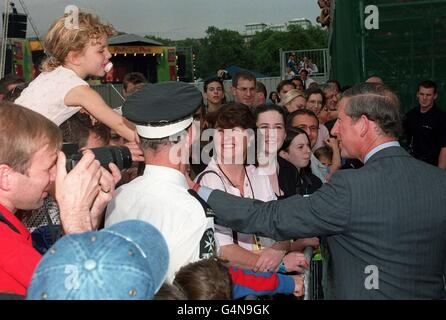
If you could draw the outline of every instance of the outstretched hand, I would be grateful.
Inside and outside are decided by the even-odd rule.
[[[283,259],[287,272],[297,272],[302,273],[304,270],[309,268],[309,262],[304,255],[304,254],[297,252],[289,252]]]
[[[336,138],[330,137],[328,138],[324,141],[326,145],[330,147],[332,150],[337,149],[339,149],[339,142]]]
[[[145,161],[144,154],[138,142],[132,141],[134,142],[129,142],[125,143],[125,145],[130,151],[132,157],[132,161]]]
[[[278,269],[283,257],[284,257],[286,252],[283,250],[279,250],[269,247],[271,248],[266,248],[260,251],[259,255],[260,255],[259,259],[257,260],[256,264],[253,269],[254,272],[272,272]]]
[[[303,296],[304,294],[304,281],[302,276],[298,275],[297,275],[292,276],[292,277],[295,283],[295,288],[293,294],[294,296],[299,297]]]

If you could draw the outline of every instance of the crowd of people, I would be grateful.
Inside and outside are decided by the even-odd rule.
[[[178,82],[151,84],[141,74],[131,73],[124,78],[124,103],[119,109],[111,109],[85,80],[89,76],[103,76],[110,57],[106,39],[116,31],[93,14],[79,12],[80,30],[65,28],[63,16],[53,24],[45,39],[47,57],[42,66],[42,73],[29,84],[12,75],[0,80],[0,281],[0,297],[26,299],[255,299],[259,297],[300,299],[304,293],[303,273],[311,267],[303,249],[310,247],[322,253],[324,270],[321,285],[325,299],[441,299],[445,297],[446,227],[446,116],[435,103],[438,89],[433,81],[421,81],[417,90],[418,105],[401,118],[399,99],[377,76],[343,89],[335,79],[321,84],[308,77],[318,69],[308,58],[299,63],[291,55],[288,66],[293,75],[279,83],[275,91],[268,93],[264,85],[248,72],[239,72],[232,77],[231,100],[226,96],[222,78],[217,76],[206,79],[202,93],[194,85]],[[97,148],[109,149],[112,145],[121,150],[104,162],[98,160]],[[73,168],[67,168],[67,158],[73,153],[79,155]],[[118,158],[126,155],[132,160],[124,168]]]

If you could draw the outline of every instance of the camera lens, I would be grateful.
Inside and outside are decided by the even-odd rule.
[[[99,161],[101,165],[109,171],[109,163],[114,163],[118,167],[120,171],[128,169],[132,166],[132,159],[130,151],[127,147],[119,146],[107,146],[109,147],[104,147],[89,149],[95,154],[95,159]],[[67,157],[66,166],[67,172],[71,171],[80,160],[82,157],[81,153],[75,152],[77,153],[66,153]]]
[[[117,146],[107,146],[109,147],[95,148],[90,150],[95,154],[95,158],[99,161],[101,165],[107,169],[109,169],[108,164],[112,162],[122,171],[122,170],[130,168],[132,164],[132,159],[130,151],[127,147]]]

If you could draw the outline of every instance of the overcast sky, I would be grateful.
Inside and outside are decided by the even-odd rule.
[[[248,23],[261,22],[277,24],[296,18],[308,18],[314,25],[316,17],[321,13],[316,0],[123,0],[24,0],[33,20],[42,36],[46,33],[50,24],[58,17],[62,15],[66,6],[70,4],[96,12],[104,20],[111,23],[120,31],[142,35],[149,34],[176,40],[188,37],[203,37],[208,26],[213,25],[219,28],[225,28],[244,32],[244,25]],[[23,12],[18,0],[15,0],[19,12]],[[1,11],[4,11],[4,2],[0,0]],[[35,36],[30,28],[27,36]]]

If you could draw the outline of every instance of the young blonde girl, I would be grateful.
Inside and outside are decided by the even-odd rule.
[[[47,57],[42,66],[42,73],[26,88],[15,102],[42,114],[58,125],[60,125],[83,108],[92,116],[112,129],[129,141],[135,141],[136,135],[131,125],[121,116],[110,108],[96,91],[94,91],[84,79],[88,76],[103,77],[106,73],[105,69],[111,57],[108,47],[107,38],[116,33],[111,25],[102,24],[97,16],[86,12],[79,12],[78,25],[66,25],[67,15],[59,18],[53,24],[45,37],[44,46]]]

